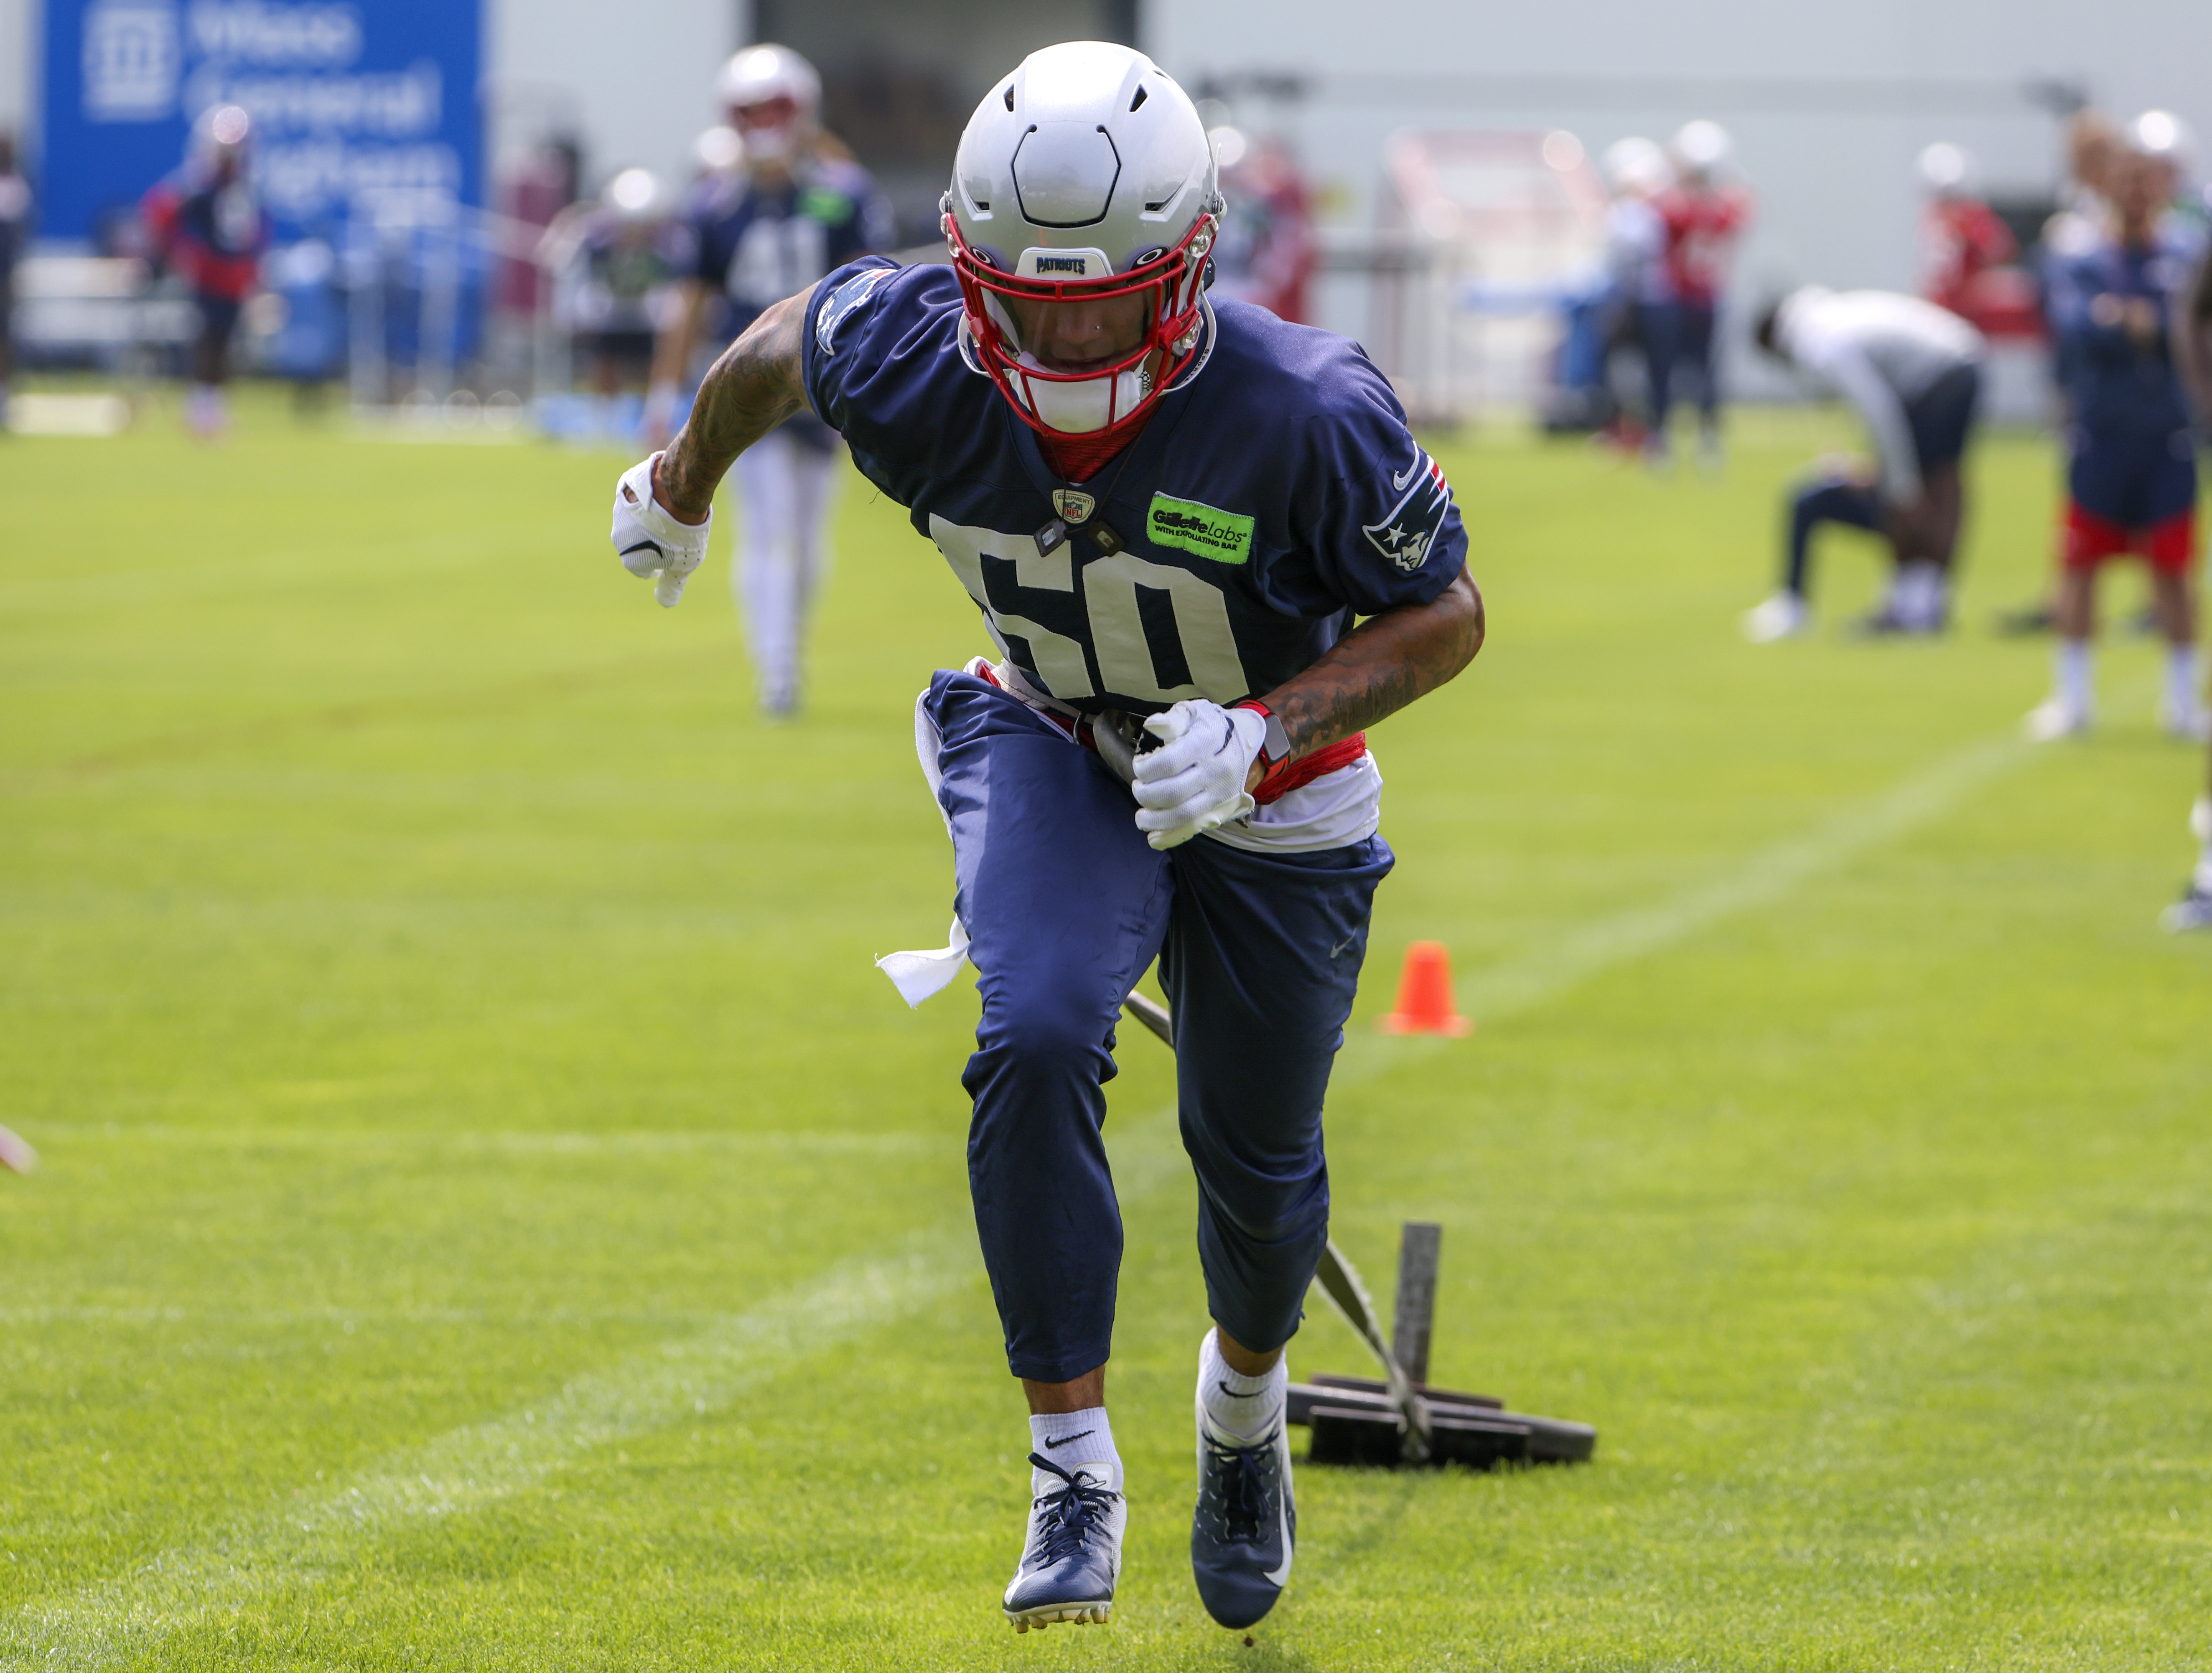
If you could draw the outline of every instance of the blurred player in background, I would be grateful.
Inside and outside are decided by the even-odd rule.
[[[1874,472],[1824,464],[1790,500],[1783,588],[1745,617],[1746,637],[1762,643],[1802,633],[1809,627],[1808,570],[1811,536],[1829,521],[1882,535],[1891,544],[1895,567],[1888,597],[1860,627],[1864,633],[1928,635],[1942,632],[1948,620],[1950,573],[1964,510],[1961,464],[1978,404],[1985,344],[1980,334],[1957,316],[1919,298],[1874,291],[1838,294],[1810,286],[1788,294],[1761,318],[1754,335],[1760,349],[1818,379],[1853,406],[1867,426],[1877,458]]]
[[[140,210],[155,255],[191,287],[200,326],[191,353],[186,421],[195,434],[206,440],[221,435],[229,422],[223,391],[229,379],[231,348],[243,306],[258,287],[260,261],[270,238],[269,221],[251,178],[252,125],[247,112],[234,105],[208,111],[195,124],[185,164],[148,192]]]
[[[1310,195],[1304,178],[1285,142],[1273,137],[1254,141],[1235,127],[1221,127],[1210,133],[1219,163],[1223,191],[1229,205],[1217,250],[1218,294],[1255,303],[1290,323],[1305,324],[1309,312],[1309,286],[1317,261]]]
[[[1373,893],[1394,862],[1379,833],[1381,780],[1363,730],[1455,676],[1480,647],[1483,616],[1455,501],[1385,379],[1350,341],[1204,294],[1223,207],[1205,126],[1182,88],[1128,47],[1081,42],[1037,52],[986,94],[962,136],[943,222],[954,266],[854,263],[762,316],[710,372],[682,435],[619,482],[612,534],[625,564],[671,603],[703,550],[718,478],[787,415],[808,407],[841,428],[862,472],[908,510],[981,609],[998,653],[935,675],[916,705],[917,749],[955,850],[957,936],[943,953],[901,955],[892,977],[912,1003],[950,982],[972,949],[982,1010],[963,1084],[975,1102],[967,1148],[976,1224],[1012,1370],[1030,1407],[1029,1528],[1002,1608],[1017,1628],[1110,1617],[1126,1518],[1123,1473],[1104,1402],[1123,1231],[1101,1132],[1119,1008],[1156,955],[1172,1005],[1182,1132],[1198,1178],[1198,1241],[1213,1327],[1199,1344],[1191,1559],[1200,1599],[1217,1622],[1241,1629],[1268,1613],[1291,1576],[1296,1533],[1284,1354],[1328,1237],[1322,1101],[1365,951]],[[898,1392],[862,1381],[851,1394],[899,1434]]]
[[[2055,624],[2061,637],[2053,694],[2027,718],[2029,735],[2045,742],[2084,732],[2094,718],[2090,642],[2095,627],[2095,576],[2106,561],[2126,552],[2143,556],[2150,567],[2157,623],[2169,646],[2160,723],[2177,736],[2203,736],[2196,659],[2197,473],[2191,417],[2171,330],[2192,278],[2199,249],[2165,221],[2175,191],[2173,163],[2149,150],[2130,147],[2113,173],[2110,227],[2095,244],[2053,265],[2047,310],[2068,381],[2069,497],[2062,531]]]
[[[2201,258],[2188,288],[2187,301],[2176,318],[2176,359],[2189,388],[2201,427],[2212,414],[2212,252]],[[2191,812],[2190,829],[2200,846],[2200,857],[2181,900],[2167,910],[2163,920],[2166,929],[2177,932],[2212,930],[2212,761],[2208,761],[2207,789],[2197,797]]]
[[[2066,176],[2061,188],[2061,207],[2043,225],[2033,280],[2039,311],[2047,319],[2052,281],[2070,260],[2095,248],[2106,236],[2113,184],[2124,149],[2119,128],[2102,112],[2087,106],[2070,116],[2066,129]],[[2000,611],[1994,625],[2000,634],[2040,635],[2052,630],[2057,613],[2056,597],[2049,593],[2032,603]],[[2050,340],[2050,371],[2063,427],[2072,397],[2073,379],[2066,339],[2054,333]]]
[[[787,48],[769,45],[746,48],[727,62],[717,82],[719,98],[740,143],[737,167],[708,181],[690,208],[693,270],[684,282],[673,323],[659,337],[643,427],[647,446],[659,446],[676,423],[697,348],[736,338],[769,306],[811,286],[837,265],[888,246],[894,235],[890,206],[843,146],[820,129],[820,79],[809,62]],[[804,624],[824,564],[824,535],[838,464],[838,438],[820,419],[801,412],[743,455],[736,464],[742,522],[733,576],[764,713],[779,718],[793,714],[800,701]]]
[[[688,266],[689,246],[682,227],[672,219],[669,199],[656,175],[635,167],[614,174],[584,220],[577,258],[582,263],[582,279],[570,304],[579,345],[588,357],[592,390],[605,402],[622,391],[645,387],[653,367],[658,328],[671,310],[675,282]]]
[[[1718,312],[1735,245],[1750,221],[1753,205],[1749,191],[1739,182],[1723,179],[1733,152],[1726,130],[1710,120],[1695,120],[1679,130],[1669,149],[1676,179],[1656,200],[1667,232],[1665,265],[1675,315],[1668,374],[1656,385],[1650,450],[1655,463],[1665,464],[1670,446],[1667,425],[1673,399],[1681,395],[1685,375],[1695,389],[1700,418],[1701,459],[1711,469],[1721,462],[1720,394],[1714,355]]]
[[[2187,124],[2169,111],[2154,109],[2142,112],[2130,124],[2125,135],[2125,149],[2132,154],[2147,156],[2165,167],[2170,185],[2168,203],[2160,225],[2161,233],[2178,246],[2193,252],[2202,251],[2212,238],[2212,201],[2193,179],[2194,141]]]
[[[14,362],[12,304],[15,266],[28,243],[33,217],[33,196],[28,183],[17,170],[14,135],[0,130],[0,437],[7,433],[8,409]]]
[[[2018,257],[2018,244],[2009,229],[1978,194],[1978,167],[1972,155],[1955,144],[1940,142],[1924,148],[1917,162],[1917,173],[1927,195],[1921,221],[1921,294],[1982,328],[1990,275],[2009,270]]]
[[[1674,184],[1674,172],[1662,147],[1649,138],[1632,136],[1607,148],[1601,169],[1612,193],[1605,225],[1607,264],[1612,292],[1607,364],[1609,382],[1621,349],[1633,355],[1642,366],[1644,390],[1642,426],[1629,415],[1632,403],[1615,397],[1610,438],[1626,451],[1652,442],[1664,448],[1658,425],[1667,407],[1678,322],[1668,264],[1668,230],[1656,202]]]

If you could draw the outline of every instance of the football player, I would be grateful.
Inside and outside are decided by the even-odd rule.
[[[978,967],[982,1012],[962,1082],[974,1101],[968,1154],[975,1220],[1008,1355],[1031,1411],[1029,1530],[1002,1607],[1015,1627],[1109,1618],[1120,1565],[1125,1487],[1104,1397],[1122,1232],[1101,1131],[1119,1006],[1156,955],[1174,1018],[1182,1137],[1199,1178],[1197,1240],[1212,1321],[1198,1353],[1193,1571],[1206,1609],[1231,1628],[1263,1617],[1291,1574],[1295,1531],[1284,1354],[1328,1234],[1322,1103],[1366,948],[1372,894],[1394,860],[1378,830],[1381,779],[1364,730],[1456,675],[1480,646],[1484,619],[1453,494],[1382,374],[1350,341],[1205,292],[1224,209],[1203,123],[1182,88],[1136,51],[1080,42],[1039,51],[992,88],[964,130],[943,214],[951,267],[861,260],[763,313],[712,368],[682,434],[620,480],[612,536],[626,565],[672,603],[704,547],[715,482],[788,415],[807,410],[843,433],[860,471],[908,511],[981,612],[994,652],[933,676],[917,704],[917,749],[954,846],[956,939],[934,979],[901,982],[911,1003],[950,979],[964,949]]]
[[[27,245],[33,220],[33,198],[28,183],[16,169],[15,137],[11,133],[0,130],[0,437],[7,433],[7,408],[13,368],[12,306],[14,270]]]
[[[2180,364],[2201,423],[2212,413],[2212,254],[2200,260],[2176,324]],[[2181,900],[2167,910],[2164,921],[2168,930],[2179,932],[2212,929],[2212,787],[2196,799],[2191,812],[2190,829],[2200,846],[2200,858]],[[2212,762],[2208,764],[2208,786],[2212,786]]]
[[[1717,468],[1721,459],[1720,396],[1714,361],[1715,333],[1720,298],[1733,248],[1751,219],[1752,198],[1742,184],[1722,178],[1733,149],[1725,130],[1706,119],[1685,124],[1669,147],[1676,180],[1656,199],[1667,233],[1665,266],[1674,310],[1669,372],[1656,382],[1652,446],[1654,460],[1663,464],[1667,458],[1668,408],[1686,373],[1695,389],[1700,417],[1702,458],[1708,468]]]
[[[269,242],[270,227],[250,176],[252,125],[247,111],[228,104],[210,110],[195,124],[185,165],[149,190],[142,203],[140,213],[157,255],[181,275],[191,291],[200,324],[192,351],[186,409],[188,426],[202,439],[214,439],[228,427],[224,391],[229,378],[230,346],[245,303],[258,287],[260,258]]]
[[[1820,523],[1832,522],[1882,534],[1891,545],[1895,567],[1888,599],[1860,626],[1866,633],[1934,634],[1948,625],[1949,576],[1964,508],[1960,465],[1978,403],[1985,344],[1978,331],[1947,311],[1914,296],[1873,291],[1839,294],[1808,286],[1785,296],[1762,316],[1754,336],[1761,349],[1821,380],[1857,409],[1874,441],[1877,465],[1873,473],[1824,464],[1794,494],[1790,506],[1783,588],[1745,617],[1746,637],[1762,643],[1805,632],[1809,626],[1808,570],[1811,536]]]
[[[1972,323],[1981,310],[1987,275],[2004,270],[2018,255],[2017,239],[1978,192],[1978,167],[1972,155],[1955,144],[1937,142],[1923,149],[1916,168],[1928,197],[1921,219],[1922,295]]]
[[[1673,169],[1662,148],[1646,137],[1632,136],[1613,143],[1603,155],[1603,172],[1612,195],[1605,222],[1607,262],[1613,289],[1612,341],[1632,349],[1643,362],[1647,403],[1642,438],[1632,439],[1633,421],[1617,418],[1613,432],[1620,446],[1638,445],[1653,449],[1654,462],[1664,463],[1667,441],[1657,423],[1667,408],[1678,316],[1667,262],[1668,227],[1654,201],[1674,185]]]
[[[674,322],[658,341],[643,427],[648,446],[665,439],[677,419],[694,351],[714,312],[723,340],[744,331],[765,310],[859,255],[886,248],[893,236],[890,209],[870,178],[819,124],[820,78],[806,59],[781,45],[763,45],[738,52],[720,71],[717,92],[738,143],[737,167],[710,176],[694,201],[690,220],[696,266],[684,285]],[[787,717],[799,705],[804,625],[823,564],[823,537],[837,467],[838,438],[817,417],[801,412],[743,457],[737,465],[744,527],[733,573],[764,712]]]
[[[2095,577],[2102,564],[2124,552],[2139,554],[2151,568],[2155,617],[2169,647],[2160,723],[2177,736],[2201,738],[2206,728],[2197,692],[2195,567],[2197,478],[2191,415],[2174,352],[2171,324],[2192,276],[2195,255],[2160,224],[2173,194],[2172,166],[2149,150],[2130,149],[2113,173],[2112,225],[2092,247],[2056,264],[2051,275],[2047,312],[2069,382],[2069,499],[2059,542],[2061,567],[2055,613],[2058,645],[2054,692],[2025,722],[2029,735],[2043,742],[2080,734],[2094,718],[2090,641],[2094,629]]]

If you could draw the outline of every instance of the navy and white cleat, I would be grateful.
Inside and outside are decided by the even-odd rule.
[[[1110,1620],[1126,1518],[1125,1496],[1104,1487],[1103,1466],[1076,1462],[1072,1471],[1034,1452],[1028,1462],[1066,1484],[1033,1499],[1024,1554],[1003,1600],[1007,1620],[1020,1633],[1056,1623],[1106,1623]]]
[[[1290,1578],[1297,1526],[1287,1429],[1279,1421],[1270,1436],[1255,1446],[1238,1446],[1212,1431],[1201,1407],[1199,1415],[1198,1492],[1191,1546],[1194,1577],[1203,1603],[1218,1624],[1235,1630],[1249,1628],[1267,1615]]]
[[[2212,930],[2212,891],[2193,883],[2180,900],[2166,910],[2161,917],[2162,926],[2170,933],[2184,933]]]

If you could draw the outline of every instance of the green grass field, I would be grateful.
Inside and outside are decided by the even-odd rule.
[[[1492,639],[1468,676],[1377,732],[1396,850],[1329,1121],[1338,1238],[1384,1290],[1402,1218],[1446,1226],[1434,1376],[1601,1429],[1594,1465],[1494,1475],[1304,1472],[1297,1577],[1251,1646],[1205,1621],[1188,1577],[1191,1365],[1205,1322],[1165,1052],[1126,1030],[1109,1127],[1130,1233],[1110,1391],[1133,1495],[1129,1559],[1113,1625],[1016,1638],[996,1609],[1019,1537],[1027,1437],[975,1249],[963,1167],[968,986],[908,1013],[871,959],[938,941],[949,912],[950,852],[911,756],[909,704],[928,671],[982,648],[972,609],[896,508],[853,481],[803,723],[757,721],[720,576],[665,614],[604,544],[615,458],[542,448],[385,446],[295,428],[270,404],[219,451],[191,448],[165,416],[119,440],[0,444],[0,1118],[40,1148],[43,1169],[0,1184],[0,1666],[13,1668],[2143,1669],[2212,1662],[2212,949],[2154,928],[2191,857],[2182,820],[2201,765],[2151,727],[2152,652],[2116,642],[2095,739],[2038,753],[2013,738],[2046,680],[2044,646],[1990,639],[1981,624],[2040,587],[2054,486],[2047,444],[1999,438],[1979,454],[1964,632],[1938,646],[1740,643],[1734,617],[1768,588],[1781,484],[1808,456],[1850,438],[1833,415],[1753,415],[1722,483],[1607,469],[1579,446],[1438,439],[1473,530]],[[1479,1032],[1454,1043],[1378,1038],[1405,943],[1446,942]],[[1837,540],[1819,583],[1830,624],[1871,596],[1872,549]],[[1362,1369],[1352,1336],[1316,1309],[1293,1369]]]

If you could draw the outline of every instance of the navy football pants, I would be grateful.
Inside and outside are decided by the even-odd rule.
[[[1057,1383],[1085,1374],[1109,1359],[1122,1232],[1102,1134],[1119,1003],[1157,955],[1175,1019],[1181,1130],[1200,1182],[1198,1240],[1212,1317],[1239,1343],[1265,1352],[1289,1340],[1327,1238],[1328,1193],[1322,1133],[1322,1097],[1364,959],[1373,891],[1393,862],[1381,838],[1321,852],[1261,856],[1201,837],[1162,854],[1134,827],[1131,792],[1100,761],[1012,697],[967,674],[939,672],[924,701],[940,736],[940,797],[956,848],[957,910],[971,938],[983,1009],[963,1084],[975,1100],[968,1155],[977,1227],[1015,1376]]]

